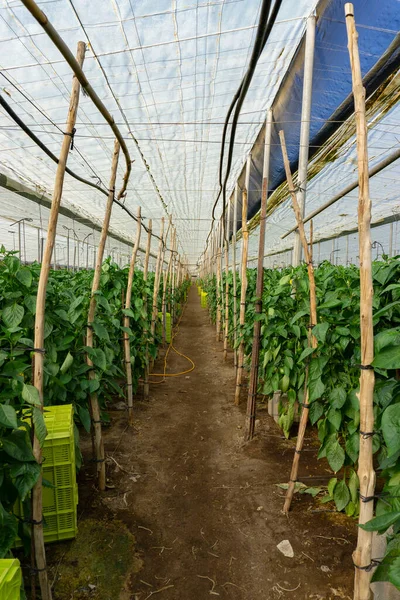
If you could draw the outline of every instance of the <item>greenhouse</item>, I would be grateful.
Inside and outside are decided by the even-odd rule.
[[[394,600],[400,598],[400,10],[400,0],[152,0],[1,0],[0,12],[0,600],[200,600],[214,596],[235,600]]]

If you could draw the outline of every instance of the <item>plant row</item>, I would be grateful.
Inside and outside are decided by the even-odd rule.
[[[149,357],[155,358],[160,337],[150,340],[150,331],[153,296],[154,274],[149,272],[146,283],[140,270],[134,272],[131,309],[125,310],[123,300],[128,278],[128,268],[120,268],[108,259],[102,266],[100,289],[96,294],[97,304],[96,318],[92,325],[94,334],[94,348],[86,347],[86,327],[93,275],[93,270],[71,271],[51,271],[46,296],[44,382],[44,405],[74,404],[75,422],[90,432],[89,394],[97,391],[102,413],[102,420],[107,421],[106,401],[125,396],[125,375],[122,339],[126,333],[130,338],[133,381],[135,392],[146,365],[145,348],[149,348]],[[23,266],[13,252],[7,252],[1,247],[0,254],[0,557],[5,557],[18,534],[25,540],[28,527],[12,513],[16,501],[28,501],[30,491],[40,475],[40,467],[35,460],[32,451],[30,424],[33,420],[39,441],[43,443],[46,431],[37,391],[32,382],[33,341],[37,289],[41,265]],[[182,305],[188,283],[184,282],[172,295],[170,289],[167,298],[167,307]],[[95,379],[88,379],[87,353],[95,368]],[[81,464],[78,430],[75,426],[77,467]],[[130,328],[123,327],[123,314],[130,316]],[[158,304],[161,311],[161,291]]]
[[[260,394],[268,396],[279,390],[287,395],[287,403],[281,405],[279,423],[287,437],[291,429],[297,408],[304,398],[307,371],[310,407],[309,414],[311,424],[317,428],[320,446],[318,458],[327,460],[334,473],[341,473],[329,481],[328,492],[323,501],[334,501],[338,510],[345,510],[349,516],[357,516],[359,501],[359,484],[356,472],[359,449],[360,430],[359,391],[360,359],[360,298],[359,269],[354,266],[334,266],[326,262],[315,269],[318,322],[311,330],[318,342],[317,350],[312,350],[309,341],[310,319],[309,286],[307,271],[305,266],[280,270],[264,270],[263,313],[257,317],[262,321],[258,389]],[[374,307],[373,317],[375,356],[373,364],[375,375],[374,411],[375,429],[372,438],[375,467],[379,475],[379,483],[375,519],[363,527],[382,532],[390,528],[391,533],[385,558],[374,574],[374,580],[388,580],[400,588],[400,458],[400,260],[396,258],[373,263]],[[242,330],[238,329],[237,344],[243,339],[249,365],[255,316],[255,270],[248,270],[248,286],[246,296],[246,322]],[[217,303],[215,277],[209,276],[201,283],[206,292],[211,315],[215,321]],[[233,273],[229,273],[229,331],[233,341]],[[224,315],[225,279],[221,283],[220,308]],[[240,293],[240,280],[237,274],[237,297]]]

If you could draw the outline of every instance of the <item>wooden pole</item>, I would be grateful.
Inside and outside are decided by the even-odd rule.
[[[226,226],[224,238],[225,258],[225,309],[224,332],[224,360],[227,360],[228,343],[229,329],[229,244],[230,222],[230,203],[228,200],[227,213],[225,220]]]
[[[176,280],[176,252],[177,248],[176,239],[176,229],[174,232],[174,243],[172,248],[173,254],[172,258],[171,275],[171,293],[170,304],[171,324],[174,325],[175,315],[175,291],[176,283],[175,278]]]
[[[364,524],[373,518],[375,475],[373,464],[373,438],[374,424],[373,399],[375,376],[371,366],[374,356],[373,323],[372,309],[373,293],[370,225],[371,219],[371,202],[369,194],[368,156],[367,139],[367,126],[365,106],[365,90],[363,86],[358,47],[358,36],[355,24],[353,3],[345,3],[345,12],[351,70],[356,122],[359,189],[358,214],[360,281],[361,374],[360,379],[360,445],[358,473],[360,484],[360,504],[359,524]],[[355,579],[354,600],[371,600],[370,584],[371,570],[372,533],[359,528],[357,546],[353,554],[353,560],[355,567]],[[361,500],[364,496],[371,499],[366,502]]]
[[[102,228],[100,236],[92,285],[91,295],[88,314],[86,340],[87,347],[92,348],[94,344],[93,333],[93,323],[95,318],[97,303],[96,293],[99,289],[102,269],[102,264],[111,215],[115,192],[115,186],[120,146],[118,141],[115,141],[112,160],[111,173],[109,185],[109,191]],[[105,456],[102,435],[100,413],[97,392],[90,392],[90,402],[96,455],[95,458],[97,466],[98,480],[99,491],[104,491],[106,486]],[[92,361],[89,354],[87,354],[86,361],[88,365],[92,369],[88,372],[89,380],[95,380],[95,372]]]
[[[264,157],[262,187],[260,218],[259,243],[257,270],[255,311],[256,315],[261,315],[262,311],[262,301],[264,278],[264,264],[265,242],[266,217],[268,190],[270,157],[272,126],[272,112],[270,109],[267,114],[264,148]],[[251,440],[254,435],[256,412],[256,400],[257,394],[261,325],[261,321],[256,318],[254,322],[253,331],[253,339],[250,378],[247,403],[247,409],[245,429],[245,440]]]
[[[237,284],[236,261],[237,230],[237,219],[238,197],[238,192],[239,190],[238,183],[236,183],[234,195],[234,204],[233,227],[232,245],[233,247],[232,257],[233,263],[232,267],[233,277],[233,335],[234,357],[234,365],[237,370]]]
[[[128,414],[128,422],[130,426],[133,426],[133,393],[132,370],[130,345],[130,341],[128,332],[124,330],[124,353],[126,370],[127,386]],[[132,287],[133,283],[136,258],[141,236],[141,207],[138,207],[137,218],[137,230],[135,242],[133,246],[128,277],[125,302],[125,309],[130,311],[131,305]],[[130,317],[126,314],[124,314],[124,328],[130,328]]]
[[[160,272],[162,268],[163,259],[164,251],[163,253],[164,242],[163,238],[164,234],[164,217],[162,217],[161,222],[161,226],[160,239],[155,272],[153,294],[152,315],[150,335],[150,343],[154,343],[155,335],[155,330],[158,317],[158,300],[160,280]]]
[[[164,346],[166,342],[166,298],[167,288],[172,259],[173,253],[171,249],[170,253],[169,260],[166,267],[163,271],[163,282],[162,305],[162,340]],[[171,248],[173,247],[173,231],[172,220],[170,216],[169,228],[171,228],[170,238]],[[166,245],[168,238],[168,232],[167,230],[166,241]]]
[[[55,240],[58,217],[62,196],[63,186],[66,166],[75,124],[79,101],[80,87],[79,81],[74,74],[67,120],[57,168],[48,226],[46,242],[43,254],[38,286],[35,320],[34,343],[35,353],[33,381],[38,392],[42,411],[43,409],[43,377],[44,355],[44,334],[46,291],[50,268],[51,259]],[[34,540],[36,563],[41,591],[42,600],[51,600],[52,594],[48,579],[43,535],[42,514],[42,473],[32,490],[32,519],[35,524],[34,531]],[[42,464],[42,450],[34,431],[33,446],[33,453],[38,463]],[[86,44],[79,41],[77,51],[77,60],[81,67],[84,61]]]
[[[148,232],[146,250],[143,274],[144,287],[143,298],[144,308],[147,316],[148,306],[147,281],[148,277],[148,270],[150,253],[152,232],[152,221],[150,218],[148,226]],[[149,339],[148,341],[149,332],[146,327],[143,332],[146,346],[145,353],[144,383],[144,398],[148,397],[149,393],[149,384],[148,380],[149,374]]]
[[[244,189],[242,193],[242,249],[241,272],[241,285],[240,308],[239,322],[240,326],[240,339],[241,339],[238,351],[237,362],[236,384],[235,391],[235,405],[239,405],[240,401],[240,395],[243,378],[244,362],[244,343],[242,330],[245,323],[246,295],[247,287],[247,264],[248,242],[247,213],[247,189]]]
[[[300,207],[297,200],[297,197],[290,169],[290,165],[287,153],[285,141],[284,132],[280,130],[279,134],[282,150],[284,164],[289,190],[291,196],[301,242],[308,271],[310,302],[310,328],[314,327],[317,323],[316,294],[314,270],[305,232],[303,219]],[[300,456],[303,446],[305,433],[308,419],[309,403],[309,399],[308,386],[305,392],[300,421],[295,453],[283,510],[286,514],[289,511],[294,492],[295,484],[297,478]],[[317,340],[313,334],[311,337],[311,344],[313,348],[317,348]]]

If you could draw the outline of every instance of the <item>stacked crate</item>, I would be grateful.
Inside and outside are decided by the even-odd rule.
[[[77,516],[78,490],[76,480],[76,470],[74,432],[73,409],[72,405],[44,407],[44,417],[47,430],[47,434],[42,452],[43,456],[43,478],[49,482],[53,487],[43,486],[43,514],[44,520],[43,527],[45,543],[74,538],[77,533]],[[22,504],[17,504],[14,509],[15,513],[19,515],[23,515]],[[15,545],[21,545],[19,538]]]
[[[172,338],[172,331],[171,314],[167,312],[166,315],[166,338],[165,338],[167,343],[170,343]],[[159,328],[159,335],[162,335],[162,333],[163,313],[159,311],[158,316],[160,321]]]

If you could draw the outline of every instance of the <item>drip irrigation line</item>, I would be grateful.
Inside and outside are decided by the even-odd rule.
[[[221,145],[219,172],[219,182],[220,188],[212,210],[212,223],[211,228],[206,240],[206,247],[207,247],[215,219],[215,209],[222,194],[223,200],[223,206],[222,215],[224,239],[227,243],[225,225],[226,197],[226,188],[232,164],[234,141],[237,126],[241,108],[245,98],[257,65],[259,59],[275,22],[282,0],[276,0],[273,9],[268,19],[271,4],[270,0],[263,0],[256,37],[248,68],[234,96],[225,119]],[[233,111],[235,111],[232,121],[225,176],[223,179],[224,148],[226,140],[226,136],[230,118]]]
[[[15,112],[0,93],[0,104],[9,115],[43,152],[54,162],[58,164],[59,160],[51,151],[22,120]],[[78,181],[95,189],[107,197],[109,192],[108,190],[82,177],[66,166],[65,171],[71,176]],[[120,199],[114,197],[114,203],[124,210],[133,220],[137,221],[138,219]],[[177,254],[177,251],[170,250],[164,241],[163,242],[164,249]],[[141,225],[148,234],[149,228],[142,221]],[[159,240],[160,240],[160,236],[152,232],[152,236]],[[100,177],[97,178],[101,181]]]
[[[16,91],[32,105],[49,123],[53,126],[62,134],[64,133],[61,127],[65,124],[61,124],[61,126],[52,120],[31,98],[10,79],[4,73],[0,71],[0,73],[6,80],[9,84],[13,86]],[[79,149],[75,147],[77,152],[82,159],[94,175],[94,177],[100,181],[103,186],[104,184],[96,173],[94,169]],[[43,124],[36,124],[34,125],[46,127],[47,123]],[[54,132],[51,133],[54,135]],[[43,133],[42,131],[39,133]]]

